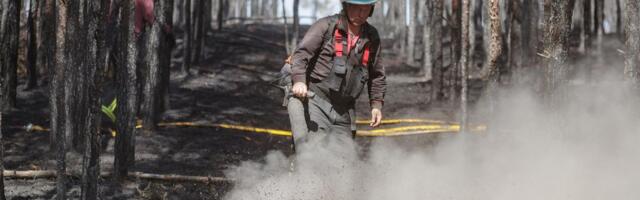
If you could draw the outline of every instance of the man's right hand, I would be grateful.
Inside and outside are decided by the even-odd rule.
[[[307,94],[307,87],[305,83],[301,82],[298,82],[294,84],[292,88],[292,93],[293,91],[294,96],[301,98],[306,98]]]

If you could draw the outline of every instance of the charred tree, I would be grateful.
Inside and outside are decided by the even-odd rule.
[[[128,168],[133,165],[134,161],[135,145],[135,133],[136,117],[138,105],[138,99],[136,67],[136,49],[134,31],[135,0],[127,0],[123,2],[121,17],[121,33],[119,46],[122,52],[121,54],[117,79],[118,87],[120,92],[118,95],[118,105],[116,125],[117,133],[114,149],[114,176],[116,180],[121,181],[127,176]]]
[[[462,88],[461,89],[460,108],[461,112],[460,131],[461,133],[465,133],[467,129],[467,125],[468,115],[467,111],[468,95],[468,86],[467,81],[470,56],[469,52],[470,48],[470,22],[470,0],[463,0],[461,9],[462,13],[461,20],[461,52],[460,63],[459,65],[461,69],[460,71],[461,83]]]
[[[0,171],[4,171],[4,150],[3,141],[2,122],[2,111],[0,111]],[[4,200],[6,199],[5,195],[4,178],[4,173],[0,173],[0,200]],[[0,7],[0,11],[2,11],[2,7]]]
[[[419,11],[420,13],[419,6],[420,1],[418,0],[409,0],[410,2],[410,13],[411,17],[409,18],[410,22],[408,32],[407,44],[408,43],[406,62],[407,64],[412,65],[415,63],[415,41],[416,29],[418,22],[417,23],[418,18],[417,15]]]
[[[56,33],[56,46],[55,71],[53,74],[51,85],[51,124],[51,134],[54,135],[54,141],[56,149],[56,169],[57,173],[56,190],[58,200],[62,200],[66,199],[67,186],[66,167],[67,135],[68,130],[67,122],[68,109],[65,103],[64,93],[65,94],[64,88],[67,87],[65,80],[65,69],[68,64],[66,52],[66,41],[67,7],[68,9],[67,1],[61,0],[56,0],[56,22],[57,26]]]
[[[571,20],[574,0],[563,1],[545,0],[545,14],[544,53],[546,57],[545,78],[544,90],[547,97],[550,97],[554,90],[558,87],[565,77],[567,69],[567,61],[569,46],[569,35],[571,27]]]
[[[93,15],[85,15],[83,27],[86,31],[85,39],[89,48],[84,55],[84,63],[85,68],[83,77],[87,77],[88,81],[83,93],[86,97],[87,106],[83,108],[85,119],[83,123],[83,128],[86,133],[84,138],[83,171],[82,176],[81,199],[97,199],[98,189],[98,180],[100,173],[99,158],[100,150],[99,139],[100,121],[101,123],[100,105],[102,105],[100,98],[102,91],[103,71],[107,63],[106,26],[108,14],[107,10],[109,1],[101,1],[87,0],[84,2],[85,10]]]
[[[485,65],[484,65],[482,73],[482,79],[486,81],[497,82],[499,77],[498,64],[499,66],[499,59],[503,51],[503,46],[502,31],[500,17],[500,9],[499,0],[489,0],[487,6],[488,10],[489,26],[487,27],[488,31],[484,31],[489,33],[489,47],[487,51],[488,53]]]
[[[298,39],[300,33],[299,26],[300,28],[299,8],[300,0],[293,0],[293,26],[291,44],[290,43],[292,52],[296,50]]]
[[[592,17],[591,18],[592,10],[592,1],[594,0],[583,0],[583,17],[582,33],[583,43],[585,51],[585,53],[589,54],[591,50],[593,34]]]
[[[434,0],[432,1],[428,1],[427,6],[428,11],[429,9],[428,25],[430,29],[428,33],[429,35],[430,57],[429,59],[431,64],[430,64],[432,87],[431,97],[432,101],[442,100],[445,94],[444,81],[443,50],[442,52],[443,20],[443,12],[444,0]]]
[[[192,39],[191,6],[191,1],[193,0],[185,0],[185,4],[183,14],[184,12],[185,24],[184,26],[185,30],[183,37],[184,37],[182,42],[183,44],[183,49],[184,53],[183,56],[183,60],[182,73],[185,75],[189,75],[192,66]]]
[[[143,100],[141,113],[143,117],[143,121],[142,125],[145,130],[154,130],[159,119],[161,102],[162,98],[161,93],[162,88],[158,87],[161,85],[160,68],[160,55],[164,49],[160,48],[163,36],[161,24],[163,20],[154,20],[154,22],[146,33],[147,34],[145,43],[147,52],[144,59],[146,60],[145,73],[146,80],[144,84],[142,92],[144,96]],[[164,18],[164,11],[162,6],[160,0],[154,0],[154,16],[159,19]]]
[[[37,87],[38,74],[37,67],[37,58],[38,50],[37,45],[39,40],[38,35],[37,22],[39,17],[37,16],[39,7],[38,4],[41,4],[41,1],[31,0],[30,5],[28,21],[28,29],[29,37],[27,61],[28,72],[27,89],[31,89]]]
[[[160,63],[159,62],[160,70],[160,76],[161,78],[159,87],[160,89],[160,96],[162,100],[160,104],[161,108],[157,113],[162,113],[162,112],[170,109],[169,92],[170,79],[171,55],[172,50],[175,46],[175,35],[173,31],[173,14],[174,10],[173,5],[174,0],[165,0],[160,2],[160,7],[163,8],[163,15],[157,15],[157,23],[164,24],[164,26],[168,28],[163,31],[162,34],[161,42],[159,46],[160,50],[159,49]]]
[[[202,57],[203,48],[206,30],[205,28],[205,24],[209,24],[205,13],[209,12],[210,14],[210,10],[205,9],[209,3],[207,3],[211,0],[199,0],[198,4],[197,13],[196,33],[195,42],[195,56],[194,61],[196,64],[200,64]]]
[[[226,4],[225,0],[217,0],[218,2],[217,20],[217,22],[218,30],[222,30],[225,18],[224,20],[224,16],[226,5]]]
[[[620,0],[617,0],[615,1],[616,5],[616,33],[621,34],[623,31],[622,19],[623,17],[622,15],[621,4]]]
[[[38,26],[40,30],[39,33],[40,44],[37,51],[39,52],[37,56],[37,66],[41,68],[43,72],[50,75],[47,77],[51,83],[54,66],[54,60],[56,40],[56,30],[55,1],[50,0],[48,1],[42,1],[38,4],[40,4]]]
[[[289,36],[288,23],[287,21],[286,8],[285,0],[282,0],[282,10],[283,20],[285,39],[285,48],[287,55],[291,55],[295,49],[291,48]]]
[[[451,0],[451,18],[449,27],[451,39],[450,51],[451,67],[447,70],[449,74],[448,77],[449,96],[449,100],[451,100],[452,105],[456,105],[458,103],[457,98],[460,94],[459,75],[460,70],[459,67],[459,63],[461,56],[462,47],[461,36],[462,12],[461,8],[462,0]]]
[[[595,2],[594,19],[594,23],[593,27],[594,29],[593,34],[595,35],[596,43],[596,49],[599,55],[601,55],[602,47],[602,41],[604,33],[604,21],[605,17],[604,8],[604,1],[606,0],[594,0]],[[601,56],[597,57],[601,59]]]
[[[507,23],[505,23],[507,36],[505,42],[507,41],[508,47],[508,52],[507,63],[505,66],[505,72],[512,74],[516,70],[522,67],[522,57],[519,55],[522,55],[522,46],[523,42],[521,37],[522,23],[521,19],[522,13],[520,2],[520,0],[516,0],[508,2],[508,8]]]
[[[640,20],[640,0],[626,0],[626,6],[625,43],[626,52],[625,53],[625,63],[624,76],[627,81],[637,84],[640,80],[640,68],[639,63],[640,59],[639,55],[640,51],[640,26],[638,23]]]
[[[431,51],[431,30],[429,27],[431,24],[429,7],[427,7],[428,1],[425,2],[420,2],[420,6],[424,9],[420,9],[423,13],[423,30],[422,28],[423,36],[422,38],[423,42],[422,50],[423,48],[422,63],[423,70],[424,76],[424,80],[432,80],[432,65],[431,60],[432,56]],[[384,18],[384,16],[381,17]],[[382,13],[384,12],[379,12]],[[387,20],[382,20],[385,21]]]
[[[19,13],[21,1],[3,1],[2,4],[3,10],[1,18],[2,22],[2,27],[0,27],[0,40],[1,44],[0,55],[0,111],[8,112],[16,106],[17,85],[17,76],[18,54],[19,29],[20,17]]]

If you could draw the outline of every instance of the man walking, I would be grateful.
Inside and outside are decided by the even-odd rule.
[[[314,23],[308,31],[292,55],[291,66],[293,87],[291,92],[299,99],[307,99],[306,118],[308,132],[302,133],[294,133],[294,140],[295,144],[306,142],[310,137],[325,136],[336,134],[351,137],[355,136],[356,125],[355,120],[355,103],[367,84],[371,109],[371,121],[370,126],[375,127],[380,124],[382,117],[382,108],[386,89],[385,70],[380,59],[380,39],[377,30],[371,25],[367,23],[367,19],[372,15],[377,0],[341,0],[343,8],[341,13],[323,18]]]

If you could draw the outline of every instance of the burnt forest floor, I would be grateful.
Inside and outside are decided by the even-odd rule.
[[[177,72],[182,63],[181,40],[178,41],[178,50],[174,50],[170,91],[170,109],[162,115],[162,122],[178,122],[221,123],[289,130],[287,111],[281,106],[282,92],[269,84],[277,74],[286,56],[283,43],[284,39],[281,26],[267,25],[247,25],[242,27],[238,26],[208,33],[204,50],[204,59],[192,69],[192,76],[186,77]],[[224,170],[243,161],[251,160],[258,161],[270,151],[277,150],[291,154],[290,138],[265,134],[222,129],[187,127],[160,127],[156,132],[136,135],[136,165],[130,170],[148,173],[224,177]],[[20,80],[18,110],[4,115],[3,127],[5,154],[5,168],[13,170],[55,170],[52,152],[48,150],[49,132],[28,132],[21,128],[29,124],[47,127],[49,123],[48,94],[46,82],[38,89],[23,91],[24,80]],[[388,74],[388,90],[383,112],[386,119],[424,118],[454,121],[456,112],[448,103],[431,103],[429,95],[431,83],[424,81],[421,68],[404,65],[388,50],[384,59]],[[233,185],[225,183],[217,184],[128,180],[121,191],[116,191],[110,179],[102,179],[100,185],[100,196],[106,199],[220,199]],[[5,181],[6,192],[9,199],[48,199],[55,196],[55,179],[20,179]],[[114,138],[106,132],[102,135],[101,170],[105,172],[112,170]],[[389,139],[417,144],[431,144],[444,134],[404,136]],[[75,153],[69,153],[67,165],[70,171],[80,172],[81,157]],[[359,102],[358,119],[369,119],[367,97],[364,93]],[[112,82],[106,85],[103,102],[110,102],[116,92]],[[76,197],[79,193],[79,179],[72,179],[70,195]],[[357,138],[358,142],[366,144],[371,138]],[[114,127],[109,121],[104,121],[104,127]]]

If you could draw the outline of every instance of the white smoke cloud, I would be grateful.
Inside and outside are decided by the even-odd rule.
[[[615,82],[611,84],[601,84],[570,86],[562,92],[563,99],[549,106],[530,90],[521,88],[503,90],[493,103],[494,111],[471,117],[490,125],[487,133],[475,133],[443,135],[436,144],[422,148],[407,148],[386,138],[377,139],[363,157],[360,149],[351,139],[334,136],[315,140],[309,145],[301,148],[294,162],[279,152],[272,152],[261,162],[245,162],[227,172],[227,177],[238,180],[225,198],[229,200],[372,200],[400,199],[405,200],[477,200],[534,200],[640,199],[640,130],[640,102],[637,93],[623,84]],[[294,171],[289,170],[291,161],[295,163]]]

